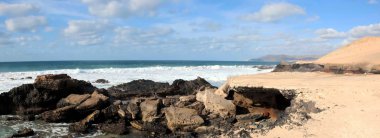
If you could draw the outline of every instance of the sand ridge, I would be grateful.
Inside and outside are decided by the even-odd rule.
[[[380,64],[380,37],[367,37],[357,40],[350,44],[336,50],[326,55],[315,61],[315,63],[322,64],[363,64],[376,65]]]

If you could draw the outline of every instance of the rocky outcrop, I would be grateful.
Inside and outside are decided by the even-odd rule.
[[[192,109],[184,108],[170,107],[165,109],[165,116],[167,121],[167,125],[170,130],[174,132],[179,130],[184,131],[191,131],[204,123],[204,120],[198,115],[196,110]]]
[[[196,95],[196,99],[199,101],[204,103],[205,107],[205,109],[217,114],[218,114],[221,116],[226,118],[234,116],[236,113],[236,107],[231,100],[227,100],[223,97],[214,93],[217,89],[211,88],[206,88],[205,90],[201,91],[199,91]]]
[[[368,73],[379,74],[380,72],[380,68],[376,65],[358,64],[352,65],[354,64],[326,64],[306,63],[289,63],[283,62],[279,64],[278,64],[273,71],[274,72],[324,72],[338,74],[343,74],[347,73],[354,74],[361,74]]]
[[[227,93],[229,93],[228,98],[233,98],[233,103],[238,106],[246,108],[256,107],[275,108],[273,109],[285,110],[286,107],[290,106],[290,100],[285,98],[278,89],[267,88],[259,87],[254,88],[246,87],[239,87],[232,89]]]
[[[168,83],[155,82],[150,80],[137,80],[111,87],[108,90],[110,96],[116,99],[128,99],[132,97],[151,96],[160,96],[165,97],[163,96],[178,95],[188,95],[195,94],[197,90],[198,90],[203,87],[213,87],[212,85],[202,78],[198,77],[197,79],[193,80],[187,81],[180,79],[174,81],[172,85]]]
[[[208,82],[204,79],[199,77],[197,79],[189,81],[186,81],[181,79],[175,80],[171,86],[171,92],[170,90],[171,95],[191,95],[196,94],[196,91],[203,87],[215,87]]]
[[[76,80],[71,78],[65,74],[53,75],[44,75],[38,76],[33,84],[25,84],[18,87],[11,89],[8,93],[0,94],[0,105],[5,107],[1,107],[0,114],[38,114],[48,110],[55,109],[57,104],[59,100],[66,97],[71,94],[82,94],[89,93],[93,92],[96,88],[89,83],[82,81]]]
[[[47,122],[71,122],[79,120],[91,113],[97,110],[103,109],[104,108],[110,105],[109,98],[107,97],[95,90],[91,95],[87,94],[81,95],[76,94],[72,94],[67,97],[60,100],[59,105],[63,106],[63,105],[67,104],[69,105],[53,110],[47,111],[41,114],[42,119],[46,121]]]
[[[113,97],[117,99],[127,99],[133,97],[148,96],[159,95],[166,94],[170,87],[169,83],[162,83],[156,82],[149,80],[136,80],[128,83],[126,83],[111,87],[108,90],[109,94]]]
[[[90,98],[89,98],[77,106],[76,109],[77,110],[80,112],[85,113],[93,112],[95,110],[101,109],[106,107],[110,104],[109,99],[108,97],[102,94],[101,94],[97,91],[96,91],[92,93]]]
[[[205,135],[217,136],[254,124],[259,124],[265,122],[270,122],[273,124],[280,112],[290,105],[289,98],[284,97],[279,90],[275,89],[238,87],[230,89],[229,85],[225,85],[218,91],[202,78],[198,78],[190,81],[176,80],[171,86],[167,83],[159,83],[147,80],[139,80],[110,88],[110,92],[104,89],[97,89],[87,82],[72,79],[66,75],[45,75],[36,78],[35,84],[28,84],[12,89],[11,92],[0,94],[0,101],[0,108],[0,113],[29,113],[25,116],[32,116],[36,115],[36,118],[48,122],[62,122],[71,123],[68,130],[73,133],[93,133],[99,130],[103,132],[122,135],[128,133],[130,128],[151,132],[156,137],[191,137]],[[21,100],[20,104],[14,102]],[[9,104],[12,106],[5,106]]]
[[[324,71],[324,65],[317,64],[311,63],[291,63],[281,62],[281,63],[277,65],[273,71],[274,72],[313,72]]]

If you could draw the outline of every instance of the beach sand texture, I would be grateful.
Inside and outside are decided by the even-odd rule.
[[[230,87],[243,86],[249,86],[253,87],[262,86],[269,88],[288,89],[295,89],[299,94],[295,100],[314,101],[317,107],[324,110],[318,113],[311,113],[311,119],[301,126],[277,126],[268,132],[264,137],[341,137],[376,137],[380,135],[380,126],[378,125],[380,121],[380,75],[339,75],[324,73],[307,73],[285,72],[280,72],[276,73],[269,73],[254,75],[246,75],[229,78],[227,83]],[[263,137],[261,134],[250,134],[254,136]]]
[[[367,37],[357,40],[350,44],[336,50],[326,55],[315,61],[315,63],[324,64],[363,64],[376,65],[380,64],[380,37]]]

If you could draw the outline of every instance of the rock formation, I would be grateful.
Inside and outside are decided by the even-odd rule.
[[[37,76],[33,84],[25,84],[18,87],[11,89],[9,92],[0,94],[0,114],[20,114],[18,115],[27,114],[38,114],[51,109],[55,109],[58,101],[66,97],[71,94],[81,94],[92,93],[96,88],[91,85],[91,84],[84,81],[80,81],[75,79],[71,79],[70,77],[65,74],[61,74],[57,75],[47,75]]]
[[[112,87],[107,90],[103,89],[98,89],[86,82],[73,79],[63,73],[59,75],[46,75],[38,76],[34,84],[27,84],[17,87],[6,93],[0,94],[0,106],[5,107],[0,109],[0,114],[21,114],[36,115],[37,119],[43,120],[47,122],[62,122],[71,123],[68,130],[72,133],[89,133],[98,130],[103,132],[121,135],[128,133],[131,128],[154,133],[154,136],[171,137],[189,137],[201,135],[218,135],[222,133],[227,133],[242,127],[250,126],[254,123],[259,124],[267,124],[267,122],[275,122],[280,112],[290,105],[290,100],[283,96],[280,91],[276,89],[256,88],[248,88],[244,87],[232,88],[227,87],[221,91],[216,92],[217,89],[200,77],[192,81],[178,80],[174,81],[173,84],[155,82],[150,80],[138,80]]]

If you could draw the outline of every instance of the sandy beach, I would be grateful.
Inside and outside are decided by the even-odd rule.
[[[244,86],[255,87],[262,86],[267,88],[290,89],[294,89],[299,94],[294,100],[315,101],[316,107],[324,110],[319,113],[310,113],[311,119],[301,126],[291,126],[287,125],[281,126],[277,126],[264,135],[266,137],[352,137],[372,137],[380,135],[380,128],[377,123],[380,122],[380,110],[378,106],[380,103],[380,81],[380,75],[339,75],[324,73],[306,73],[284,72],[278,73],[270,73],[254,75],[246,75],[233,77],[229,78],[227,84],[231,87]],[[251,134],[251,136],[258,136],[262,137],[263,135]]]

